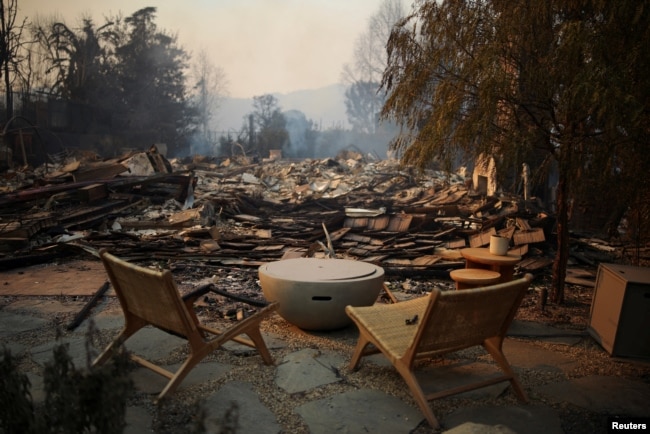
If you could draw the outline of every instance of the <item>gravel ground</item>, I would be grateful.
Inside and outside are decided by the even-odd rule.
[[[146,407],[154,416],[154,428],[157,433],[191,432],[197,421],[197,402],[213,393],[225,382],[236,379],[250,382],[259,393],[264,403],[274,414],[287,433],[308,433],[308,428],[292,410],[304,403],[338,393],[368,387],[394,395],[408,402],[412,402],[410,395],[401,378],[392,369],[366,364],[358,372],[350,372],[346,367],[356,341],[355,333],[313,333],[301,332],[276,315],[263,323],[263,331],[279,337],[287,346],[272,351],[276,361],[297,350],[309,348],[331,351],[340,354],[343,361],[338,368],[342,381],[306,392],[288,394],[275,385],[275,368],[260,364],[258,358],[225,351],[218,351],[206,359],[232,365],[233,369],[225,376],[197,387],[178,391],[172,399],[157,407],[151,404],[150,396],[138,392],[132,399],[131,404]],[[614,362],[592,339],[585,339],[577,346],[562,346],[539,342],[534,344],[565,353],[579,364],[568,374],[543,371],[523,370],[519,376],[525,388],[560,381],[570,377],[578,378],[588,375],[613,375],[648,380],[650,373],[649,365]],[[549,305],[542,311],[539,307],[539,297],[542,289],[551,282],[541,275],[534,282],[527,294],[518,313],[517,319],[542,323],[570,331],[583,330],[587,327],[593,287],[567,286],[565,304],[561,306]],[[591,434],[603,429],[605,417],[568,405],[559,405],[556,409],[562,417],[566,432]],[[249,298],[262,298],[255,275],[248,270],[222,270],[219,280],[228,279],[230,290]],[[19,338],[22,344],[32,346],[49,341],[72,320],[77,310],[46,315],[51,324],[45,330],[25,334]],[[238,308],[249,308],[219,296],[213,296],[203,300],[199,309],[203,321],[218,323],[228,321],[228,315]],[[433,284],[452,288],[453,282],[388,279],[387,284],[401,299],[425,295]],[[466,400],[451,397],[434,402],[435,412],[440,418],[460,407],[478,405],[476,399]],[[176,276],[182,292],[191,289],[198,276],[186,269]],[[516,398],[509,393],[497,398],[484,400],[479,404],[506,405],[517,403]],[[87,301],[87,297],[51,297],[64,304],[76,303],[82,306]],[[487,360],[481,351],[469,350],[453,357]],[[114,297],[109,297],[101,305],[101,309],[120,309]],[[0,309],[20,299],[20,297],[0,297]],[[36,372],[41,368],[23,359],[22,370]],[[103,333],[98,336],[100,346],[109,342],[113,333]],[[413,433],[420,434],[435,432],[423,423]],[[184,354],[174,354],[166,362],[173,363],[182,360]],[[449,363],[449,359],[426,362],[437,364]]]

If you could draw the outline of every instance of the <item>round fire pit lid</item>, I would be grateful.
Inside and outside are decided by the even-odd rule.
[[[371,276],[375,276],[382,269],[372,264],[353,260],[337,259],[303,258],[293,258],[270,263],[262,266],[263,272],[268,275],[284,278],[289,278],[294,281],[325,281],[348,280],[362,279]]]

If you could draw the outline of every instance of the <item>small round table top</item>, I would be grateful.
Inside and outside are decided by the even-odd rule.
[[[520,255],[509,253],[503,256],[491,254],[488,248],[465,248],[461,250],[461,255],[466,259],[477,263],[489,265],[514,265],[522,259]]]
[[[259,272],[271,277],[294,281],[307,281],[314,282],[355,280],[369,278],[374,278],[379,275],[383,275],[383,269],[373,264],[361,261],[340,259],[302,258],[294,258],[271,262],[260,267]]]
[[[502,275],[498,272],[477,268],[467,269],[468,268],[452,270],[450,273],[450,277],[455,281],[470,284],[488,284],[497,283]]]

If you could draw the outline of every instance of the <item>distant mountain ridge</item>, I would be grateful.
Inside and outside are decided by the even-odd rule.
[[[301,90],[284,94],[278,93],[273,94],[278,100],[279,105],[282,111],[297,110],[302,112],[320,128],[324,130],[337,126],[345,129],[349,128],[345,107],[345,86],[341,84],[333,84],[322,88]],[[218,133],[231,131],[239,131],[245,121],[245,117],[253,111],[253,98],[225,98],[215,117],[215,128]]]

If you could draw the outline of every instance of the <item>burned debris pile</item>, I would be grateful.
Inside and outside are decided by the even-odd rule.
[[[443,276],[464,263],[459,251],[463,247],[487,246],[491,233],[509,237],[511,249],[522,256],[521,271],[547,270],[552,261],[553,219],[536,201],[505,195],[489,197],[475,190],[470,178],[435,170],[417,173],[392,160],[374,160],[357,153],[346,151],[333,158],[300,161],[280,160],[249,161],[245,157],[219,160],[198,156],[186,161],[166,159],[153,148],[146,152],[136,152],[102,162],[94,156],[71,155],[61,158],[59,163],[29,171],[10,171],[5,174],[0,197],[0,269],[7,269],[47,260],[60,255],[95,252],[104,247],[119,256],[133,260],[160,260],[172,262],[178,267],[190,262],[194,266],[256,268],[265,262],[296,256],[336,256],[371,262],[384,268],[387,275],[412,276]],[[590,249],[600,255],[603,250]]]

